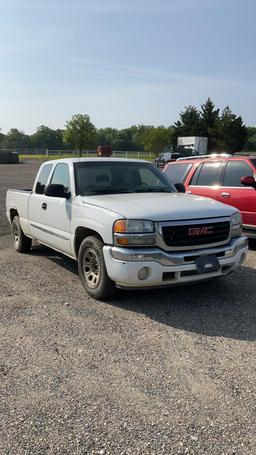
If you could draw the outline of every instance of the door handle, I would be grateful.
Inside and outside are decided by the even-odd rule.
[[[224,192],[223,193],[222,191],[221,196],[225,198],[229,198],[231,196],[230,193]]]
[[[47,203],[42,203],[41,209],[42,208],[44,210],[48,209],[47,208]]]

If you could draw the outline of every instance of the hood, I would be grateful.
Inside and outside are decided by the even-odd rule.
[[[179,193],[133,193],[131,194],[123,194],[90,196],[82,199],[84,203],[100,207],[117,213],[128,219],[146,219],[154,221],[162,221],[177,220],[210,218],[230,216],[238,210],[230,206],[223,204],[211,199],[195,195],[190,195]]]

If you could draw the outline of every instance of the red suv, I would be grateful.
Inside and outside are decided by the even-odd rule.
[[[186,193],[190,193],[215,199],[218,201],[231,205],[239,209],[242,215],[244,232],[248,237],[256,239],[256,157],[242,156],[235,156],[231,157],[221,157],[187,160],[182,160],[167,164],[163,172],[171,179],[174,184],[179,183],[183,183],[186,189]]]

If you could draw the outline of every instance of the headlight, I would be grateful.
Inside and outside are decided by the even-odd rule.
[[[241,235],[242,231],[242,218],[240,212],[236,212],[231,216],[232,232],[232,237],[238,236]]]
[[[144,220],[119,220],[114,223],[114,233],[150,233],[154,232],[154,224],[152,221]]]
[[[150,246],[155,245],[156,241],[154,233],[155,230],[153,222],[148,220],[126,220],[122,219],[115,222],[113,227],[114,239],[114,244],[121,246]]]
[[[235,225],[242,224],[242,220],[240,212],[238,212],[234,213],[231,217],[232,225]]]

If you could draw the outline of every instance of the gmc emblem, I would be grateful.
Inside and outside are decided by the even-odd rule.
[[[213,228],[213,226],[204,226],[202,227],[197,227],[189,228],[188,233],[189,236],[195,236],[206,235],[213,234],[214,233]]]

